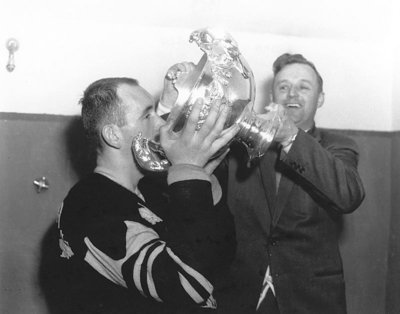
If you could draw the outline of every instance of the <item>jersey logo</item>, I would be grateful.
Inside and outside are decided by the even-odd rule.
[[[67,259],[71,258],[74,254],[68,242],[60,238],[59,241],[59,246],[62,252],[60,256]]]
[[[71,258],[74,254],[69,244],[65,239],[64,241],[64,235],[61,229],[61,216],[63,208],[63,204],[62,202],[58,212],[57,223],[58,228],[59,232],[59,246],[61,250],[61,254],[60,256],[67,259]]]
[[[162,222],[163,220],[147,208],[145,207],[141,207],[140,206],[139,211],[140,216],[151,224],[154,225],[159,222]]]

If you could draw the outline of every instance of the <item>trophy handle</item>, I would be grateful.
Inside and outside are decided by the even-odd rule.
[[[281,120],[277,112],[271,112],[270,119],[265,119],[258,117],[256,113],[253,109],[253,104],[249,103],[243,111],[237,121],[240,129],[235,138],[238,141],[244,145],[248,153],[249,158],[249,162],[264,155],[272,143],[276,133],[281,123]]]
[[[200,59],[198,63],[193,70],[184,81],[178,81],[173,85],[178,92],[178,96],[175,102],[174,106],[178,106],[182,107],[188,104],[188,101],[193,98],[194,94],[195,94],[198,87],[206,74],[207,70],[209,66],[207,62],[207,55],[203,54],[202,58]],[[211,81],[212,79],[210,76],[209,80]]]
[[[160,144],[154,142],[143,137],[141,131],[133,140],[132,148],[136,161],[142,169],[153,172],[166,172],[171,165],[170,162],[166,159],[165,154]]]

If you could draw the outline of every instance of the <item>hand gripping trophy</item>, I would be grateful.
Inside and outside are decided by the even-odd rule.
[[[273,140],[280,123],[279,116],[272,113],[269,120],[259,118],[253,110],[255,94],[255,86],[253,73],[238,48],[236,41],[228,34],[205,28],[193,32],[190,36],[189,42],[195,42],[204,53],[199,62],[184,81],[177,80],[172,73],[169,77],[178,93],[174,106],[179,106],[180,112],[175,130],[182,128],[191,111],[193,105],[199,97],[204,100],[197,127],[200,128],[207,116],[212,106],[228,107],[230,112],[224,128],[227,128],[236,123],[241,128],[233,140],[239,141],[246,147],[250,161],[255,158],[260,157],[266,152]],[[153,172],[165,172],[170,165],[160,144],[145,138],[140,134],[134,138],[133,147],[133,153],[138,163],[143,169]]]

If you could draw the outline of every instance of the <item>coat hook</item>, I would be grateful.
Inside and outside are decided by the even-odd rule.
[[[43,189],[44,190],[50,189],[49,188],[49,183],[46,177],[42,176],[44,177],[39,178],[34,180],[33,183],[35,185],[36,191],[37,193],[41,193]]]
[[[9,56],[7,66],[6,64],[6,69],[10,72],[11,72],[15,69],[14,54],[18,49],[19,48],[19,44],[17,40],[13,38],[9,38],[6,43],[6,47],[9,52]]]

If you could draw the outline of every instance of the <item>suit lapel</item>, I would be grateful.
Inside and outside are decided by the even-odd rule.
[[[282,173],[279,186],[278,188],[278,192],[276,197],[275,210],[273,214],[272,223],[272,227],[276,226],[288,200],[294,185],[294,182]],[[321,140],[321,136],[319,131],[314,125],[307,133],[317,139],[319,143]]]

